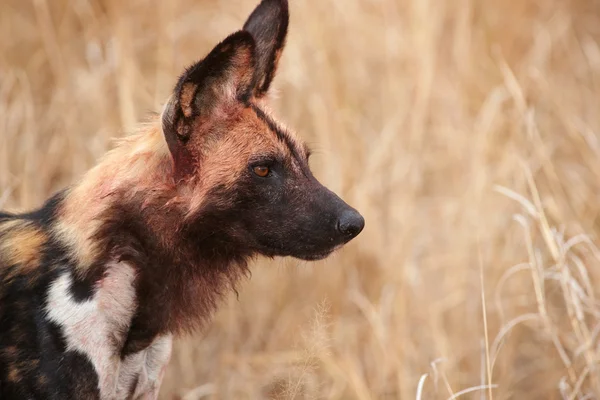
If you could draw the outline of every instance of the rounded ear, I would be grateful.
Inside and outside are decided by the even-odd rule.
[[[247,101],[252,95],[256,61],[255,56],[255,41],[249,32],[239,31],[228,37],[220,43],[202,60],[187,68],[180,78],[162,116],[163,129],[169,143],[173,139],[185,142],[189,139],[192,132],[195,120],[200,117],[209,117],[215,107],[228,101],[237,100]]]
[[[263,0],[252,13],[244,25],[243,29],[252,35],[256,44],[256,61],[254,96],[258,98],[262,97],[266,94],[275,75],[280,57],[285,44],[289,22],[289,13],[288,0]]]
[[[199,149],[188,143],[200,118],[210,118],[217,107],[236,101],[248,101],[252,95],[256,65],[254,40],[249,32],[240,31],[231,35],[218,45],[201,61],[187,68],[180,78],[162,114],[162,125],[165,138],[174,162],[176,179],[188,176],[194,171],[196,161],[198,157]]]

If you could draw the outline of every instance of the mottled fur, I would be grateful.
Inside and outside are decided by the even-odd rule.
[[[247,263],[253,256],[292,256],[308,260],[323,258],[358,234],[363,226],[363,217],[315,180],[308,165],[309,151],[297,137],[272,118],[261,100],[270,87],[284,43],[288,24],[287,0],[263,0],[247,21],[244,30],[232,34],[201,61],[188,68],[180,78],[161,115],[155,116],[135,134],[125,138],[76,184],[53,197],[37,212],[19,215],[0,213],[0,399],[103,399],[156,398],[170,354],[172,336],[201,327],[209,320],[220,299],[247,273]],[[270,172],[264,177],[253,172],[256,166]]]

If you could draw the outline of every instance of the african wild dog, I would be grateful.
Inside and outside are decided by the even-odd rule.
[[[264,99],[275,73],[286,36],[288,24],[288,0],[262,0],[242,29],[226,38],[202,60],[184,71],[162,113],[141,129],[139,133],[125,139],[77,184],[54,196],[38,211],[21,215],[0,213],[0,399],[102,399],[155,398],[170,355],[172,335],[198,328],[209,319],[222,295],[247,272],[247,261],[255,255],[290,256],[306,260],[322,259],[360,233],[365,222],[360,214],[315,180],[308,166],[309,150],[265,110]]]

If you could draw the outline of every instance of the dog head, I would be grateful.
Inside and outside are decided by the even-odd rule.
[[[173,160],[175,179],[180,191],[188,193],[192,200],[187,217],[192,226],[200,221],[205,232],[197,235],[218,241],[220,246],[242,248],[248,253],[270,256],[291,256],[306,260],[322,259],[358,235],[364,227],[364,219],[360,214],[315,179],[309,167],[309,150],[295,134],[278,122],[265,108],[265,98],[275,74],[286,39],[289,17],[287,0],[263,0],[252,13],[242,29],[232,34],[220,43],[202,60],[189,67],[180,78],[162,116],[163,131]]]

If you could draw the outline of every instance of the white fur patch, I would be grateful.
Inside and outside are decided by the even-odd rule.
[[[134,382],[138,381],[135,391],[135,396],[150,399],[156,399],[165,367],[170,357],[171,347],[171,336],[159,337],[144,351],[130,355],[121,361],[119,350],[114,346],[121,338],[116,335],[126,333],[136,309],[135,290],[133,284],[135,277],[135,270],[127,263],[114,263],[109,265],[103,278],[97,282],[97,291],[92,299],[82,302],[75,302],[70,292],[72,281],[71,273],[66,272],[50,285],[47,298],[47,312],[49,319],[58,324],[62,329],[69,350],[78,352],[88,357],[97,372],[101,399],[122,399],[126,398]]]
[[[122,370],[130,368],[138,377],[138,382],[134,392],[133,398],[138,398],[150,400],[158,399],[160,385],[164,376],[167,365],[170,359],[172,346],[172,336],[168,335],[157,338],[145,351],[127,357],[123,364]],[[130,363],[130,358],[142,361]]]

